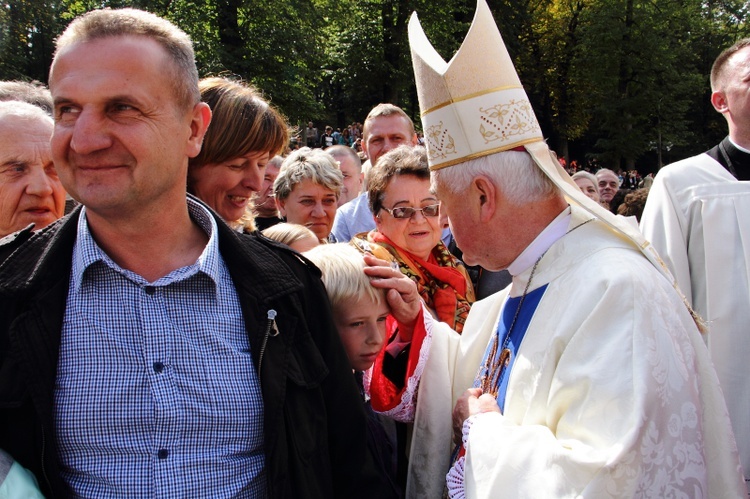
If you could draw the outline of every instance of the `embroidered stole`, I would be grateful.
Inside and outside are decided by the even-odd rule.
[[[497,384],[498,385],[497,402],[500,410],[504,412],[504,407],[509,378],[524,336],[540,302],[547,288],[547,284],[530,292],[525,297],[509,338],[507,336],[522,297],[508,298],[503,308],[495,334],[497,338],[497,345],[502,345],[503,347],[495,349],[494,358],[488,363],[488,357],[492,350],[492,346],[495,342],[495,335],[491,337],[480,368],[472,387],[480,387],[485,366],[493,366],[498,369],[504,347],[510,351],[510,358],[507,366],[503,369]]]

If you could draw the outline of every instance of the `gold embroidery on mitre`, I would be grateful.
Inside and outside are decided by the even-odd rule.
[[[528,100],[514,100],[504,104],[500,104],[487,108],[479,108],[481,122],[479,131],[486,143],[511,140],[515,137],[535,132],[540,132],[540,127]]]
[[[456,154],[456,149],[454,139],[448,132],[448,130],[443,128],[443,123],[441,120],[440,122],[427,128],[425,135],[427,142],[427,149],[430,157],[434,159],[443,159],[451,155]]]

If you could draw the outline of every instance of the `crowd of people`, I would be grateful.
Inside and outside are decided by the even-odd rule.
[[[712,105],[728,119],[729,137],[706,153],[666,167],[654,177],[596,167],[592,172],[558,160],[546,143],[486,2],[480,1],[462,48],[448,64],[436,53],[413,14],[408,29],[424,135],[400,107],[386,102],[375,106],[360,125],[308,127],[295,136],[282,114],[253,86],[232,77],[199,78],[190,37],[171,22],[137,9],[94,10],[75,19],[57,41],[47,88],[36,83],[0,82],[0,486],[16,497],[244,497],[261,498],[748,497],[750,392],[743,331],[750,320],[750,257],[743,205],[750,201],[749,38],[738,42],[718,56],[711,73]]]
[[[341,145],[354,148],[357,152],[361,150],[361,143],[363,132],[363,126],[360,122],[355,122],[343,128],[338,127],[334,130],[332,126],[326,125],[323,129],[323,133],[319,133],[318,128],[310,121],[304,131],[294,135],[291,139],[291,144],[292,148],[301,147],[305,145],[310,148],[326,148],[335,145]]]

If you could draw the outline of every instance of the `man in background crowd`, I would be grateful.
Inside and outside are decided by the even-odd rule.
[[[336,143],[333,134],[333,130],[331,126],[326,126],[324,134],[320,138],[319,147],[323,149],[330,147]]]
[[[339,207],[350,201],[358,196],[362,190],[363,182],[362,164],[361,160],[355,151],[350,147],[342,145],[336,145],[326,149],[326,152],[332,155],[339,164],[340,169],[344,177],[344,185],[341,191],[338,203]]]
[[[610,210],[610,204],[620,187],[620,181],[617,175],[612,170],[605,168],[603,168],[596,172],[596,176],[598,183],[600,198],[600,204]]]
[[[273,191],[273,186],[274,182],[278,176],[283,159],[281,156],[276,156],[267,163],[261,188],[255,195],[253,201],[253,210],[255,214],[255,223],[258,230],[261,231],[282,221],[279,215]]]
[[[362,148],[370,163],[370,168],[374,167],[379,157],[402,144],[417,145],[413,122],[400,107],[382,102],[371,110],[364,123]],[[332,231],[338,242],[347,242],[356,234],[375,229],[375,223],[368,204],[367,192],[363,191],[360,195],[338,209]]]
[[[306,143],[307,147],[314,148],[318,146],[318,130],[313,126],[313,122],[311,120],[305,130]]]

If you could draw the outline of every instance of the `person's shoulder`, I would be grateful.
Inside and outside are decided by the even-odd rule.
[[[344,217],[351,216],[357,206],[357,201],[359,196],[355,198],[348,201],[340,206],[336,212],[336,218],[340,217]]]
[[[337,217],[340,213],[343,216],[350,216],[354,213],[359,209],[361,204],[367,205],[368,201],[367,192],[362,192],[356,197],[352,199],[338,208],[337,213]]]
[[[9,256],[24,243],[30,239],[33,234],[34,225],[32,224],[23,229],[0,238],[0,262],[4,261]]]
[[[272,271],[277,272],[280,270],[277,264],[282,262],[296,274],[303,273],[310,273],[315,276],[320,277],[320,271],[311,261],[304,256],[288,246],[275,240],[268,238],[258,231],[248,233],[243,233],[239,234],[240,242],[249,250],[248,255],[260,265]]]
[[[3,289],[8,290],[30,286],[40,278],[48,277],[50,273],[57,273],[60,269],[60,257],[64,254],[69,256],[75,242],[78,210],[54,222],[41,230],[33,231],[33,226],[27,227],[20,231],[5,237],[0,241],[0,281]]]
[[[582,258],[578,259],[571,270],[571,274],[575,275],[575,279],[590,284],[593,289],[600,287],[613,288],[630,285],[637,287],[639,283],[664,279],[664,277],[640,251],[613,235],[612,240],[607,243],[601,239],[591,244],[590,251]]]
[[[727,172],[719,163],[706,153],[702,153],[667,165],[660,169],[654,178],[654,183],[683,184],[692,184],[728,176]]]

